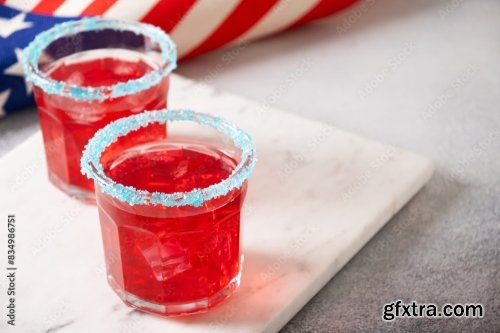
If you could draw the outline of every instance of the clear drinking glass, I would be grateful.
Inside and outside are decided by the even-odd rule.
[[[142,113],[115,121],[98,131],[86,147],[81,161],[82,173],[94,181],[103,239],[109,284],[126,304],[144,311],[165,315],[177,315],[205,311],[232,294],[239,284],[242,260],[240,241],[240,213],[245,197],[248,179],[256,162],[256,153],[250,136],[236,126],[217,117],[188,110],[161,110]],[[128,146],[122,145],[139,129],[146,133],[150,126],[168,124],[167,138],[150,138]]]
[[[93,182],[82,176],[79,169],[81,154],[85,145],[97,130],[113,120],[148,110],[165,108],[169,84],[169,75],[176,66],[176,48],[171,39],[160,29],[150,25],[111,19],[95,18],[86,18],[81,20],[59,24],[37,36],[23,52],[24,66],[27,80],[33,83],[45,148],[49,177],[53,184],[69,195],[87,201],[95,201]],[[165,128],[158,127],[151,130],[147,135],[164,137],[166,133]]]

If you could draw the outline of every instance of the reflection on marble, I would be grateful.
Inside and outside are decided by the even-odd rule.
[[[52,187],[47,180],[41,137],[38,133],[0,160],[1,170],[0,177],[2,205],[17,216],[18,262],[17,300],[18,308],[17,326],[5,331],[30,332],[72,332],[274,332],[280,329],[429,179],[432,173],[432,164],[427,158],[357,136],[339,129],[281,112],[182,78],[173,76],[170,100],[171,107],[187,107],[219,115],[237,123],[253,135],[259,154],[259,162],[250,183],[243,221],[243,242],[245,259],[240,290],[230,299],[206,314],[187,317],[167,319],[140,313],[124,306],[106,283],[104,264],[97,211],[95,207],[73,201]],[[0,244],[4,244],[6,235],[1,233]],[[1,289],[6,287],[3,279]]]

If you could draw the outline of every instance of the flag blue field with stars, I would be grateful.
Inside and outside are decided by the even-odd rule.
[[[0,5],[0,117],[17,110],[34,104],[32,87],[25,83],[20,56],[22,49],[28,45],[35,37],[39,33],[50,28],[54,25],[58,23],[74,19],[32,14],[19,11],[6,6]]]

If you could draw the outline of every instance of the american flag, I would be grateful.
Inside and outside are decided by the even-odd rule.
[[[0,116],[34,104],[32,89],[25,85],[20,58],[22,49],[40,32],[50,28],[57,23],[86,16],[99,16],[140,21],[157,25],[169,33],[177,45],[179,58],[184,59],[238,42],[243,42],[291,28],[331,14],[348,6],[358,0],[0,0]]]

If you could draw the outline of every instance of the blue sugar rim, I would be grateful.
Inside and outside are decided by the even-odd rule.
[[[90,17],[79,20],[66,22],[55,25],[50,29],[39,34],[23,51],[23,68],[26,75],[26,80],[41,88],[48,94],[55,94],[80,100],[94,101],[95,100],[102,101],[108,98],[116,98],[147,89],[159,83],[161,79],[172,72],[177,66],[177,53],[175,44],[167,34],[155,26],[148,24],[112,19],[107,19],[95,17]],[[61,37],[74,35],[80,32],[97,30],[112,29],[122,31],[130,31],[140,35],[144,35],[150,38],[160,46],[162,63],[161,67],[146,74],[140,78],[118,83],[110,86],[90,87],[71,84],[51,79],[38,68],[38,61],[44,49]]]
[[[123,202],[133,205],[161,205],[169,207],[188,206],[200,206],[206,201],[225,195],[234,189],[240,188],[251,174],[257,160],[256,151],[250,135],[234,125],[218,117],[185,109],[177,110],[164,109],[156,111],[149,111],[116,120],[96,132],[84,149],[81,161],[81,173],[98,184],[103,192]],[[190,121],[209,126],[228,136],[241,151],[241,159],[229,176],[220,182],[201,189],[194,189],[190,191],[169,193],[157,192],[151,192],[124,185],[116,182],[106,175],[100,162],[101,154],[120,137],[153,123],[165,124],[169,121]]]

